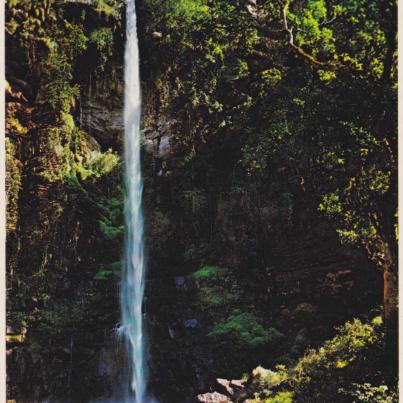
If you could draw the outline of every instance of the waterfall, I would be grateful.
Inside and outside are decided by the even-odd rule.
[[[144,291],[145,273],[144,260],[143,217],[141,201],[143,184],[142,183],[140,153],[140,132],[141,98],[139,68],[139,57],[135,0],[126,0],[126,43],[124,65],[124,78],[125,86],[124,109],[125,145],[124,153],[126,170],[125,175],[126,194],[125,199],[125,219],[126,231],[124,264],[122,269],[121,290],[121,331],[127,353],[129,384],[125,396],[125,402],[145,403],[146,375],[142,307]]]

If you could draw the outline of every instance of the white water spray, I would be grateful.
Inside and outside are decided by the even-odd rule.
[[[124,66],[125,95],[124,102],[125,152],[124,151],[126,169],[125,178],[126,193],[125,202],[125,221],[126,227],[125,256],[121,284],[122,334],[126,348],[128,364],[129,390],[125,392],[125,402],[145,403],[146,383],[145,356],[142,307],[144,291],[145,272],[144,261],[143,216],[141,203],[143,186],[141,173],[140,150],[140,131],[141,99],[139,65],[139,57],[135,0],[126,0],[126,42]]]

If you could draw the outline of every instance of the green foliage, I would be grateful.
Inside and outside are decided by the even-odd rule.
[[[209,8],[206,1],[204,0],[176,0],[173,4],[174,9],[181,13],[187,13],[190,15],[194,15],[199,13],[208,12]]]
[[[68,21],[64,21],[65,26],[64,30],[65,30],[63,37],[60,38],[57,46],[62,53],[66,55],[72,65],[76,62],[76,60],[87,48],[88,42],[88,38],[84,30],[83,26],[70,23]]]
[[[238,144],[228,156],[226,170],[237,170],[240,166],[262,186],[267,181],[278,181],[281,171],[288,180],[298,178],[299,186],[322,198],[319,209],[335,222],[342,240],[362,245],[373,260],[380,264],[385,250],[385,239],[391,239],[396,247],[394,234],[386,233],[384,222],[396,215],[396,121],[396,7],[393,2],[337,1],[331,4],[323,0],[305,2],[289,1],[282,4],[266,2],[255,7],[240,1],[168,1],[162,3],[149,0],[147,4],[152,15],[149,31],[160,31],[162,36],[155,45],[155,52],[166,54],[164,82],[173,82],[170,94],[175,94],[165,108],[174,111],[178,122],[175,128],[175,139],[184,151],[184,165],[208,176],[216,153],[230,150],[228,144]],[[284,14],[294,42],[290,45],[291,38],[284,25]],[[388,129],[381,129],[381,121],[388,125]],[[388,26],[380,15],[392,22]],[[389,204],[387,213],[381,210]]]
[[[398,396],[397,392],[389,389],[386,385],[374,386],[369,383],[359,384],[354,383],[351,385],[355,388],[348,391],[341,389],[340,392],[352,397],[358,402],[375,403],[393,403],[398,402]]]
[[[237,295],[228,291],[222,287],[218,286],[202,286],[199,291],[199,295],[200,301],[204,309],[211,309],[215,306],[221,306],[229,304],[238,300]]]
[[[258,318],[250,313],[244,312],[242,313],[234,314],[228,317],[228,319],[217,323],[209,334],[209,336],[214,338],[218,337],[219,338],[223,337],[232,339],[236,343],[245,347],[256,347],[265,344],[272,344],[276,343],[284,337],[279,331],[273,328],[265,329]]]
[[[301,402],[319,401],[321,396],[326,397],[334,401],[340,399],[338,387],[355,380],[349,378],[349,373],[356,374],[357,367],[364,371],[367,366],[370,358],[368,354],[372,354],[381,347],[383,335],[380,317],[376,317],[369,323],[363,323],[357,319],[344,325],[338,329],[338,334],[317,350],[309,350],[298,362],[292,372],[293,382],[293,389]]]
[[[255,388],[261,391],[265,389],[269,389],[279,385],[283,382],[288,379],[288,374],[286,369],[284,365],[279,365],[275,367],[275,371],[268,370],[263,368],[264,367],[259,366],[253,370],[250,377],[251,385]]]
[[[98,179],[114,170],[120,163],[120,157],[115,153],[111,149],[103,153],[98,151],[91,151],[81,163],[76,163],[75,168],[80,177],[82,181],[88,180],[90,178],[94,180]]]
[[[337,329],[337,333],[335,337],[325,342],[321,348],[308,350],[298,361],[295,366],[288,369],[282,365],[278,365],[274,371],[258,367],[253,370],[248,379],[249,391],[253,396],[252,402],[298,402],[307,403],[327,401],[336,402],[354,401],[359,402],[397,402],[397,393],[384,384],[375,383],[383,379],[382,375],[368,369],[378,365],[384,337],[381,316],[376,316],[369,322],[362,322],[357,319],[346,323]]]
[[[196,279],[207,279],[224,277],[228,275],[229,273],[228,269],[223,268],[214,266],[204,266],[192,274],[192,276]]]
[[[75,101],[75,98],[79,96],[79,87],[76,85],[71,86],[70,81],[72,78],[71,66],[69,61],[55,51],[52,51],[48,59],[49,67],[48,73],[49,81],[43,85],[44,97],[47,101],[51,109],[55,112],[61,111],[67,113],[69,112]]]
[[[119,156],[110,149],[105,152],[101,152],[97,150],[88,149],[87,134],[75,127],[73,116],[65,112],[61,112],[58,119],[58,127],[53,127],[45,131],[42,141],[44,154],[42,158],[43,160],[43,170],[40,175],[49,182],[68,182],[83,191],[81,182],[90,181],[93,183],[120,167],[121,160]]]
[[[90,36],[90,42],[95,44],[97,49],[101,51],[108,49],[109,52],[112,48],[113,42],[113,33],[111,28],[107,27],[103,27],[92,32]]]
[[[97,207],[100,209],[102,217],[99,220],[100,231],[106,239],[114,240],[117,239],[122,239],[123,233],[124,233],[123,216],[122,212],[123,210],[123,199],[113,198],[106,198],[97,203]]]
[[[46,43],[49,42],[49,37],[46,31],[48,21],[52,21],[56,18],[56,14],[52,4],[54,0],[46,0],[39,2],[32,2],[28,0],[11,0],[6,2],[6,30],[9,35],[15,35],[19,41],[21,46],[26,49],[32,48],[35,43],[42,42]],[[30,62],[35,62],[31,58]]]
[[[277,365],[274,371],[265,369],[260,366],[256,367],[248,377],[248,382],[250,393],[254,396],[249,400],[254,403],[271,403],[275,402],[282,403],[293,403],[293,392],[289,391],[280,391],[277,389],[281,388],[288,379],[287,369],[282,365]]]
[[[117,18],[119,17],[121,12],[121,8],[123,7],[123,1],[121,0],[95,0],[94,3],[94,7],[97,12],[101,14],[105,14],[108,18],[109,16]]]
[[[111,28],[107,27],[103,27],[96,30],[91,33],[90,38],[90,43],[94,44],[97,50],[99,61],[97,68],[97,71],[101,72],[104,71],[108,61],[113,54],[114,40],[113,32]]]
[[[284,335],[272,327],[267,327],[262,315],[255,305],[244,287],[229,269],[211,265],[207,265],[200,268],[192,274],[193,285],[191,292],[193,302],[190,306],[192,314],[198,315],[208,326],[208,333],[209,343],[219,346],[230,345],[232,351],[242,352],[246,349],[254,349],[264,347],[273,347],[283,339]]]
[[[95,280],[101,280],[101,281],[105,280],[109,280],[114,277],[119,279],[121,272],[122,263],[123,262],[119,261],[104,266],[98,271],[94,277]]]
[[[99,220],[100,229],[103,235],[108,239],[114,239],[121,236],[123,234],[123,230],[124,230],[123,226],[118,226],[114,225],[114,223],[107,218],[102,218],[104,219]]]
[[[268,85],[273,86],[277,84],[281,79],[281,71],[276,68],[269,68],[271,69],[263,70],[261,74],[263,79]]]
[[[21,168],[22,168],[20,161],[16,157],[16,147],[9,138],[5,138],[5,143],[6,159],[5,157],[6,167],[5,189],[6,191],[6,226],[7,232],[15,231],[17,226],[18,218],[18,204],[19,196],[22,184]]]
[[[318,209],[339,224],[337,230],[343,242],[360,244],[366,247],[369,253],[369,257],[373,260],[381,267],[383,262],[382,256],[383,238],[382,228],[378,216],[378,199],[382,198],[388,191],[391,184],[391,172],[378,169],[372,166],[365,171],[363,167],[360,176],[350,177],[344,187],[340,187],[335,191],[324,195]]]
[[[42,167],[41,177],[48,182],[64,182],[68,177],[71,170],[70,161],[71,151],[70,153],[69,142],[71,138],[71,129],[66,125],[58,127],[52,127],[47,130],[40,131],[44,134],[42,138],[43,154],[41,157]]]
[[[209,312],[212,308],[217,310],[215,312],[211,312],[213,316],[221,317],[220,311],[225,312],[232,307],[238,305],[240,298],[240,289],[232,274],[228,269],[214,266],[204,266],[192,274],[192,277],[195,281],[197,288],[197,292],[198,304],[201,310]]]
[[[73,364],[68,362],[73,353],[82,363],[89,362],[98,346],[89,350],[87,346],[104,337],[98,330],[111,328],[116,321],[115,287],[119,277],[120,262],[108,263],[120,259],[123,227],[120,157],[110,150],[101,153],[98,142],[78,128],[75,121],[78,116],[77,99],[82,93],[80,88],[99,65],[99,59],[87,55],[112,56],[116,30],[121,14],[122,1],[99,0],[85,4],[55,0],[11,0],[6,2],[7,82],[7,133],[6,148],[7,178],[7,288],[8,304],[7,322],[15,331],[27,332],[17,354],[23,363],[33,354],[46,364],[46,371],[35,375],[33,382],[39,400],[44,399],[41,385],[47,384],[48,393],[58,400],[67,399],[66,385],[61,379],[75,378],[81,370],[75,358]],[[24,400],[18,390],[12,387],[10,398]],[[69,399],[76,402],[79,391],[73,392]],[[23,365],[22,373],[26,374],[30,367]],[[105,73],[105,79],[112,81],[114,78]],[[21,191],[26,202],[21,203]],[[86,376],[79,383],[84,386]]]
[[[264,400],[264,403],[293,403],[293,393],[288,391],[284,391],[286,392],[279,392],[275,395],[272,397],[267,398],[269,399]]]
[[[54,112],[58,112],[69,113],[71,108],[79,94],[79,86],[71,83],[73,76],[73,64],[78,56],[86,49],[88,40],[81,27],[65,22],[65,27],[58,42],[53,42],[48,55],[42,63],[42,68],[44,72],[42,76],[42,85],[43,97]]]
[[[8,102],[6,110],[6,132],[8,136],[25,136],[28,132],[28,128],[21,121],[20,107],[18,103]],[[6,85],[12,92],[12,88],[6,80]]]
[[[293,397],[293,393],[288,391],[284,391],[274,394],[270,391],[266,391],[256,395],[253,399],[248,400],[252,403],[292,403],[294,402]]]
[[[296,367],[296,379],[301,382],[305,382],[312,379],[310,372],[314,372],[329,368],[344,368],[357,359],[362,350],[379,342],[381,335],[380,327],[378,318],[376,318],[373,323],[363,324],[360,320],[356,319],[352,322],[347,322],[343,327],[339,328],[339,334],[333,339],[325,343],[325,345],[318,350],[311,350],[301,359]]]
[[[209,17],[209,8],[204,0],[168,0],[163,3],[161,3],[155,0],[148,0],[149,6],[155,9],[157,13],[164,16],[167,20],[168,25],[170,29],[175,29],[181,27],[181,26],[190,24],[196,20],[202,20]]]
[[[377,14],[380,10],[380,3],[375,1],[366,7],[366,3],[359,1],[349,2],[337,1],[330,5],[324,0],[309,1],[304,7],[295,2],[289,2],[288,13],[289,24],[296,30],[295,40],[298,46],[308,51],[313,60],[317,60],[331,70],[342,67],[351,69],[357,74],[364,75],[379,80],[382,76],[387,41],[384,27]],[[334,72],[327,70],[326,75],[322,69],[321,78],[334,78]]]

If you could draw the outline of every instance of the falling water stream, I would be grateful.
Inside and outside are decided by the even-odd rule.
[[[145,281],[143,223],[142,202],[142,181],[140,155],[140,129],[141,99],[139,65],[139,57],[135,0],[126,0],[126,43],[124,65],[124,78],[125,86],[124,109],[125,145],[124,155],[126,168],[125,177],[126,194],[125,201],[125,223],[126,227],[125,256],[122,272],[121,291],[121,335],[124,341],[128,365],[128,383],[124,398],[126,403],[145,403],[146,395],[146,373],[142,307]]]

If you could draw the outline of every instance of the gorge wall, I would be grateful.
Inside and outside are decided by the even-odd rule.
[[[301,168],[288,161],[266,180],[249,174],[237,162],[241,149],[237,139],[225,139],[220,143],[198,144],[197,155],[190,162],[180,140],[179,117],[170,107],[176,90],[160,66],[158,50],[159,32],[150,32],[148,2],[139,2],[141,68],[143,80],[144,198],[148,276],[144,308],[150,352],[150,389],[160,402],[192,402],[198,393],[209,390],[218,376],[238,378],[258,365],[269,366],[293,362],[307,347],[316,346],[334,334],[334,327],[364,312],[382,299],[378,272],[360,249],[341,244],[333,225],[318,212],[318,198],[304,183]],[[45,2],[32,8],[7,7],[9,21],[19,20],[24,12],[40,21],[25,31],[42,37],[32,46],[9,26],[6,61],[7,91],[7,193],[8,207],[7,246],[8,342],[7,346],[8,396],[18,402],[61,401],[87,402],[112,396],[122,358],[113,333],[119,319],[118,289],[122,253],[123,227],[122,143],[123,139],[122,106],[123,95],[122,70],[124,27],[122,5],[107,1],[111,9],[72,0],[60,5]],[[63,45],[79,47],[72,54],[49,44],[51,38]]]

